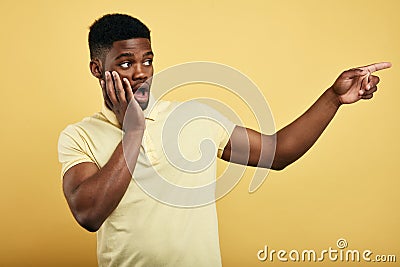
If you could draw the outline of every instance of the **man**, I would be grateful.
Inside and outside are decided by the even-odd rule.
[[[161,132],[163,125],[178,104],[164,101],[154,106],[150,92],[153,69],[152,63],[154,55],[151,46],[149,29],[138,20],[127,15],[113,14],[103,16],[91,26],[89,36],[91,74],[98,79],[102,89],[105,104],[101,112],[78,123],[69,126],[61,133],[59,141],[59,159],[62,164],[63,190],[69,206],[77,222],[88,231],[97,231],[99,266],[221,266],[219,246],[217,217],[214,203],[194,208],[181,208],[162,203],[139,188],[137,181],[151,181],[157,172],[174,183],[194,186],[215,180],[215,162],[200,173],[187,173],[171,165],[164,154]],[[304,114],[274,135],[267,135],[227,122],[225,129],[211,120],[201,120],[182,132],[181,152],[193,158],[199,157],[199,150],[193,148],[197,141],[207,138],[213,140],[217,147],[216,155],[224,160],[245,165],[281,170],[302,156],[314,143],[329,123],[341,105],[371,99],[376,91],[379,78],[371,73],[390,67],[390,63],[380,63],[345,71],[338,78]],[[196,107],[209,111],[208,107],[201,105]],[[174,193],[160,192],[165,195]]]

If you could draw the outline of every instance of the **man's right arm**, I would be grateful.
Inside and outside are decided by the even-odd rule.
[[[65,173],[63,179],[63,191],[73,215],[80,225],[91,232],[97,231],[105,220],[119,204],[128,187],[132,177],[129,169],[127,165],[123,149],[125,149],[125,153],[129,153],[127,157],[131,158],[131,164],[136,165],[136,160],[139,154],[143,131],[129,133],[124,136],[124,145],[121,140],[108,162],[100,169],[93,163],[84,162],[74,166]]]
[[[104,98],[108,106],[111,107],[124,131],[123,140],[117,146],[107,163],[100,170],[94,163],[86,162],[75,165],[66,171],[63,178],[63,191],[73,215],[80,225],[89,231],[93,232],[98,230],[103,223],[118,205],[126,191],[132,178],[131,173],[136,165],[145,128],[144,115],[141,108],[134,98],[129,82],[124,79],[125,88],[118,74],[113,72],[113,79],[110,72],[106,72],[106,80],[101,82]],[[123,125],[124,118],[126,112],[129,112],[129,123]],[[132,104],[127,108],[132,99]]]

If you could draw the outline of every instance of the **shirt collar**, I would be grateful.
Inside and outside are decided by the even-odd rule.
[[[145,119],[148,120],[155,121],[156,113],[155,111],[152,111],[154,105],[156,101],[155,100],[152,94],[150,94],[149,97],[149,102],[147,108],[143,111],[144,113]],[[101,112],[106,118],[109,122],[116,126],[120,128],[119,122],[118,121],[113,111],[108,108],[105,104],[103,101]]]

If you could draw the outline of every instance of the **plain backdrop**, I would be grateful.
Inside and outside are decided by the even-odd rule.
[[[398,1],[343,1],[255,1],[214,1],[210,0],[196,1],[103,1],[4,1],[0,2],[1,65],[1,110],[0,227],[0,266],[96,266],[96,251],[95,234],[86,232],[74,220],[63,197],[57,151],[58,135],[66,126],[100,110],[102,99],[100,87],[89,71],[88,29],[94,20],[107,13],[122,12],[138,17],[151,28],[156,72],[176,64],[197,60],[217,62],[236,68],[253,80],[264,94],[273,112],[277,129],[282,128],[307,109],[333,82],[343,70],[380,61],[391,61],[394,68],[380,72],[379,90],[372,100],[342,107],[335,118],[313,148],[295,164],[280,172],[271,172],[260,189],[251,195],[247,190],[253,169],[249,170],[232,192],[217,202],[223,266],[341,266],[341,262],[300,263],[272,261],[260,262],[256,253],[266,245],[274,250],[311,249],[318,251],[335,247],[339,237],[347,240],[349,249],[370,250],[375,254],[393,254],[400,258],[399,167],[399,111],[400,21]],[[180,100],[211,94],[216,98],[224,93],[210,86],[197,85],[175,91],[173,96]],[[254,121],[238,99],[237,112],[243,115],[244,125],[255,128]],[[348,266],[395,266],[389,263],[347,263]]]

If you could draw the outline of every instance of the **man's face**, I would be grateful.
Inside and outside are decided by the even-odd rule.
[[[152,51],[150,41],[145,38],[135,38],[127,40],[117,41],[113,43],[113,46],[106,56],[104,64],[103,78],[105,71],[115,71],[119,73],[121,80],[126,77],[129,81],[135,98],[143,110],[147,108],[149,100],[149,96],[151,84],[151,78],[153,75],[153,67],[152,63],[154,55]]]

